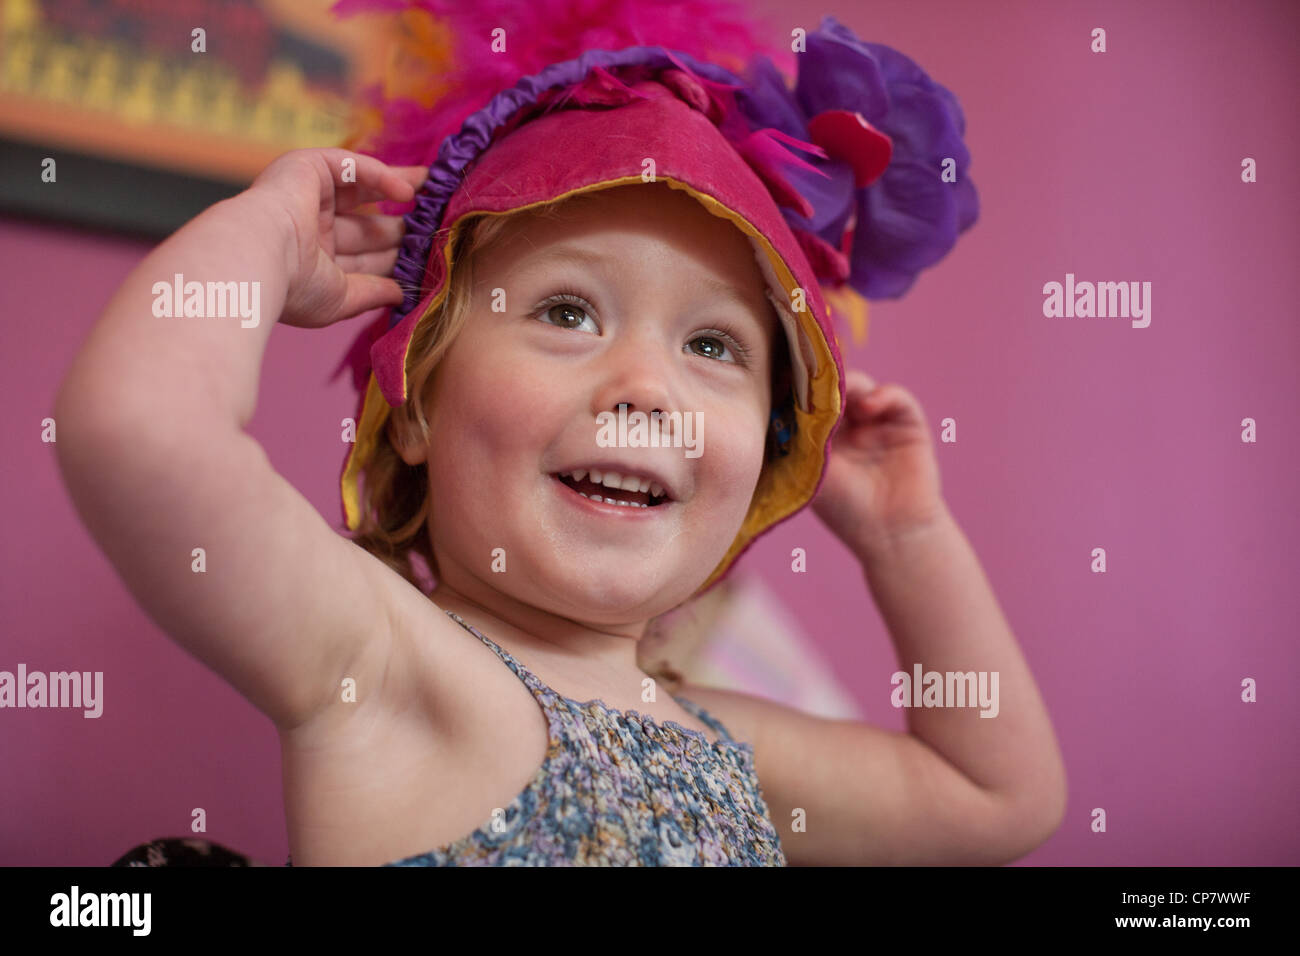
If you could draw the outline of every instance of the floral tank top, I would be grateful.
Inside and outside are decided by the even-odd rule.
[[[673,700],[719,734],[716,742],[671,720],[660,723],[635,711],[615,712],[598,699],[583,703],[559,695],[485,635],[452,611],[445,613],[492,649],[531,691],[547,717],[550,738],[546,756],[531,783],[488,823],[449,845],[386,864],[390,866],[537,865],[680,865],[695,866],[786,865],[783,849],[758,785],[751,744],[735,742],[722,724],[703,709],[680,697]]]

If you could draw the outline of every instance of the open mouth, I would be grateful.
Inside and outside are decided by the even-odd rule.
[[[590,480],[586,475],[578,479],[569,473],[556,473],[551,476],[583,496],[595,501],[630,508],[649,508],[658,507],[673,500],[665,495],[656,495],[649,491],[644,491],[610,487]]]

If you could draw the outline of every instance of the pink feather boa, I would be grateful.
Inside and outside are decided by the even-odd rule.
[[[407,50],[415,56],[401,64],[401,85],[433,103],[427,106],[408,95],[392,95],[378,84],[361,93],[362,103],[379,114],[380,126],[359,149],[395,165],[431,165],[443,140],[501,91],[555,63],[576,58],[587,50],[659,45],[719,64],[739,75],[754,55],[766,54],[790,76],[795,62],[781,27],[770,26],[736,0],[433,0],[340,0],[331,8],[334,15],[382,14],[421,18],[449,32],[450,50],[438,49],[428,35],[411,37],[411,21],[407,19]],[[504,28],[506,50],[493,53],[493,30]],[[410,75],[419,68],[424,75]]]

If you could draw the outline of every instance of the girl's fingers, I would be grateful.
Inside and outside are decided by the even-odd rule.
[[[385,250],[355,254],[336,254],[335,261],[339,269],[346,274],[367,275],[374,277],[387,277],[393,270],[398,253],[397,248],[390,248]]]
[[[428,175],[427,168],[420,166],[408,167],[385,167],[387,172],[379,183],[360,183],[336,185],[336,214],[344,214],[353,212],[362,206],[387,200],[405,202],[413,198],[416,190],[424,183]]]
[[[428,168],[421,165],[419,166],[390,166],[389,168],[398,174],[402,179],[411,184],[414,189],[418,191],[428,177]]]
[[[341,185],[335,184],[335,215],[346,215],[355,213],[362,207],[393,198],[384,192],[373,187],[350,184]]]
[[[913,424],[917,424],[924,428],[924,412],[920,403],[911,392],[899,385],[890,384],[882,387],[868,402],[868,413],[873,416],[880,415],[885,416],[890,421]]]
[[[405,230],[402,217],[373,215],[345,215],[336,217],[334,224],[336,254],[352,255],[359,253],[381,251],[397,247]]]
[[[848,369],[845,373],[845,402],[848,409],[861,411],[865,409],[868,397],[875,394],[877,387],[875,381],[863,371],[856,369]]]
[[[854,419],[865,423],[879,420],[898,420],[902,418],[920,418],[919,406],[910,392],[900,386],[892,385],[876,386],[870,391],[857,391],[849,401],[849,409]]]
[[[851,422],[868,423],[880,411],[880,407],[862,394],[858,394],[849,404],[849,417]]]
[[[342,319],[351,318],[375,308],[398,305],[403,301],[403,295],[397,282],[391,279],[369,274],[351,274],[346,277],[347,284],[344,300],[339,309],[338,318]]]
[[[414,198],[417,184],[411,182],[412,175],[409,171],[405,174],[398,171],[407,167],[392,168],[375,158],[346,150],[330,148],[320,151],[329,169],[335,188],[335,214],[344,214],[362,204],[384,200],[405,202]]]
[[[875,380],[865,372],[859,369],[845,369],[845,385],[846,399],[850,400],[854,394],[873,390],[876,386]]]

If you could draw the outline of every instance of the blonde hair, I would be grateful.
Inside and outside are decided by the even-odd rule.
[[[426,465],[407,465],[393,439],[422,443],[428,442],[429,424],[424,414],[440,361],[460,333],[468,317],[476,260],[512,223],[527,215],[562,219],[562,210],[570,210],[594,199],[594,192],[585,192],[511,214],[478,214],[461,221],[456,237],[446,297],[419,324],[408,349],[408,401],[390,411],[388,422],[377,437],[375,452],[360,474],[361,520],[351,540],[375,556],[425,594],[430,592],[424,576],[440,577],[427,526],[431,506]],[[689,657],[716,619],[732,591],[721,582],[707,593],[651,620],[638,648],[639,665],[674,693],[683,676],[667,663],[666,656]],[[772,365],[773,399],[789,392],[790,360],[778,327]]]

